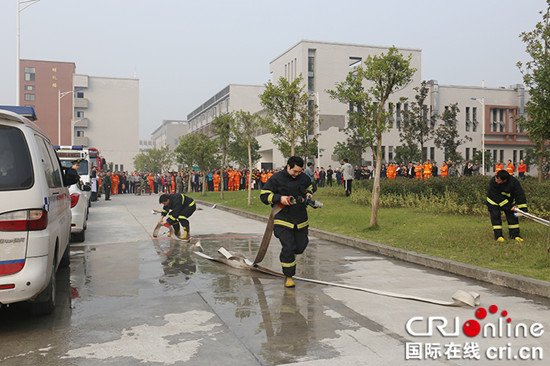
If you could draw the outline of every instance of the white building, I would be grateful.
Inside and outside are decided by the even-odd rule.
[[[73,82],[75,92],[74,107],[74,139],[73,144],[97,148],[108,163],[113,163],[114,171],[133,171],[133,157],[139,153],[139,79],[98,77],[74,73]]]
[[[179,137],[184,135],[188,133],[189,128],[189,124],[185,121],[179,120],[163,120],[162,124],[151,134],[151,140],[155,149],[159,149],[163,147],[168,146],[173,152],[179,144]]]

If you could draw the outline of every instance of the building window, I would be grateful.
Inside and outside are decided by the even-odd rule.
[[[77,98],[84,98],[84,92],[77,92],[75,93],[76,97]]]
[[[465,110],[465,131],[470,131],[470,122],[471,124],[470,117],[470,107],[466,107]]]
[[[477,107],[472,107],[472,120],[473,122],[472,131],[475,132],[477,131],[478,122],[477,119]]]
[[[385,153],[386,147],[384,146],[381,147],[382,161],[386,160],[385,159],[385,155],[386,155]]]
[[[470,148],[466,148],[465,151],[465,160],[468,161],[470,160]]]
[[[35,79],[36,69],[33,67],[25,67],[25,81],[35,81]]]
[[[359,66],[362,60],[362,58],[360,57],[349,57],[349,67],[351,68],[355,68],[353,67]]]
[[[78,131],[75,131],[75,135],[78,137],[83,137],[84,135],[84,131],[80,130],[76,130]]]
[[[401,103],[397,103],[396,106],[396,125],[398,129],[401,127]]]
[[[33,91],[35,90],[35,86],[33,85],[25,85],[24,90],[27,91]]]
[[[76,113],[76,117],[79,118],[84,118],[84,111],[77,111]]]
[[[500,161],[503,162],[504,162],[504,150],[500,150]]]
[[[427,147],[423,147],[422,150],[422,155],[426,160],[427,158],[427,156],[428,152]]]
[[[435,149],[434,147],[430,147],[430,160],[433,161],[435,160]]]
[[[513,163],[516,164],[517,160],[517,150],[513,150]]]
[[[24,100],[27,101],[35,101],[35,95],[36,94],[26,93],[24,95]]]
[[[389,146],[388,149],[388,161],[393,161],[393,146]]]

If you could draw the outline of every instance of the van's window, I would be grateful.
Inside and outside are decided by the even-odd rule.
[[[44,142],[46,146],[54,169],[54,173],[53,177],[55,186],[56,188],[63,187],[63,173],[57,155],[53,146],[49,141],[44,140]]]
[[[58,188],[63,186],[62,183],[60,168],[57,162],[57,158],[52,146],[51,150],[55,158],[51,159],[48,147],[49,143],[39,135],[35,135],[36,141],[41,153],[40,159],[44,168],[45,176],[47,183],[49,188]]]
[[[34,182],[32,162],[26,140],[21,130],[13,127],[0,125],[0,191],[26,189],[31,188]]]
[[[88,161],[86,160],[82,160],[80,163],[79,169],[77,171],[80,176],[88,175]],[[67,168],[71,168],[72,166],[72,160],[61,160],[61,163],[62,167]]]

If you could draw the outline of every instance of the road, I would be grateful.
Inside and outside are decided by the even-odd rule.
[[[298,276],[360,287],[449,301],[456,290],[473,291],[481,295],[481,307],[449,307],[383,296],[365,292],[298,281],[295,289],[285,289],[281,278],[230,267],[198,257],[193,253],[192,246],[166,237],[152,238],[151,233],[159,216],[151,213],[160,207],[156,196],[117,195],[110,202],[98,201],[91,209],[85,243],[71,243],[71,266],[58,274],[58,305],[52,316],[31,318],[24,304],[0,309],[0,365],[224,365],[235,363],[240,365],[405,365],[409,364],[456,365],[544,365],[550,358],[550,300],[526,295],[518,292],[374,255],[370,253],[312,237],[307,250],[297,261]],[[266,224],[201,205],[191,219],[191,234],[200,240],[205,253],[216,257],[219,246],[254,258]],[[275,237],[262,264],[279,272],[278,241]],[[477,323],[481,328],[480,334],[470,337]],[[477,318],[484,310],[488,314],[483,319]]]

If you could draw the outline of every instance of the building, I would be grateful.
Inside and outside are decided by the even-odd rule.
[[[293,80],[301,75],[312,100],[318,107],[318,128],[313,132],[319,135],[319,156],[314,160],[317,167],[340,166],[338,159],[333,153],[336,143],[346,141],[347,137],[343,131],[349,121],[348,115],[349,106],[330,98],[326,91],[335,88],[336,84],[345,80],[346,76],[369,57],[389,52],[389,47],[384,47],[350,44],[306,41],[300,41],[270,62],[270,69],[274,84],[281,77]],[[472,139],[459,147],[459,151],[466,160],[471,159],[476,151],[484,148],[491,151],[493,158],[505,162],[510,159],[517,164],[523,156],[526,148],[532,146],[526,134],[522,132],[516,122],[516,118],[523,113],[526,101],[526,94],[522,85],[515,85],[509,88],[489,88],[440,85],[433,80],[428,83],[430,94],[426,101],[433,115],[441,113],[453,103],[457,103],[460,111],[457,117],[457,126],[459,133]],[[384,134],[382,150],[383,162],[394,161],[395,148],[402,145],[399,135],[399,126],[401,119],[401,112],[408,109],[408,102],[400,102],[403,97],[414,102],[416,93],[413,88],[421,86],[421,50],[398,48],[404,56],[411,56],[411,66],[417,70],[408,86],[391,95],[389,102],[393,104],[393,108],[386,108],[392,112],[390,130]],[[286,160],[273,144],[270,133],[256,137],[260,144],[262,158],[259,165],[263,166],[271,164],[276,168],[284,166]],[[433,161],[442,162],[446,153],[436,147],[433,140],[428,140],[424,147],[424,156]],[[362,164],[370,166],[375,164],[371,149],[367,148],[363,155]],[[485,129],[481,128],[481,121],[485,121]]]
[[[259,96],[265,90],[265,86],[251,85],[230,84],[210,98],[186,117],[189,124],[189,133],[204,133],[210,136],[212,135],[212,127],[211,123],[215,117],[221,114],[235,112],[240,110],[247,111],[251,113],[256,113],[262,109]]]
[[[179,147],[179,136],[182,136],[188,133],[189,128],[189,124],[185,121],[179,120],[163,120],[162,124],[151,134],[151,140],[153,144],[154,148],[158,149],[167,146],[168,146],[173,152],[178,145]]]
[[[71,122],[73,114],[73,75],[76,69],[76,63],[34,60],[22,60],[20,62],[20,96],[21,106],[34,106],[37,116],[37,123],[55,145],[71,145]]]
[[[114,171],[128,171],[133,170],[133,157],[139,153],[139,80],[131,78],[115,78],[91,76],[80,74],[74,74],[74,83],[75,96],[74,103],[74,144],[97,148],[108,163],[112,163]]]
[[[21,104],[25,106],[33,106],[36,111],[38,124],[55,145],[78,145],[97,148],[108,163],[113,163],[114,170],[131,170],[133,166],[133,158],[139,151],[139,79],[133,79],[98,77],[76,74],[76,65],[71,62],[61,62],[37,60],[20,60]]]

